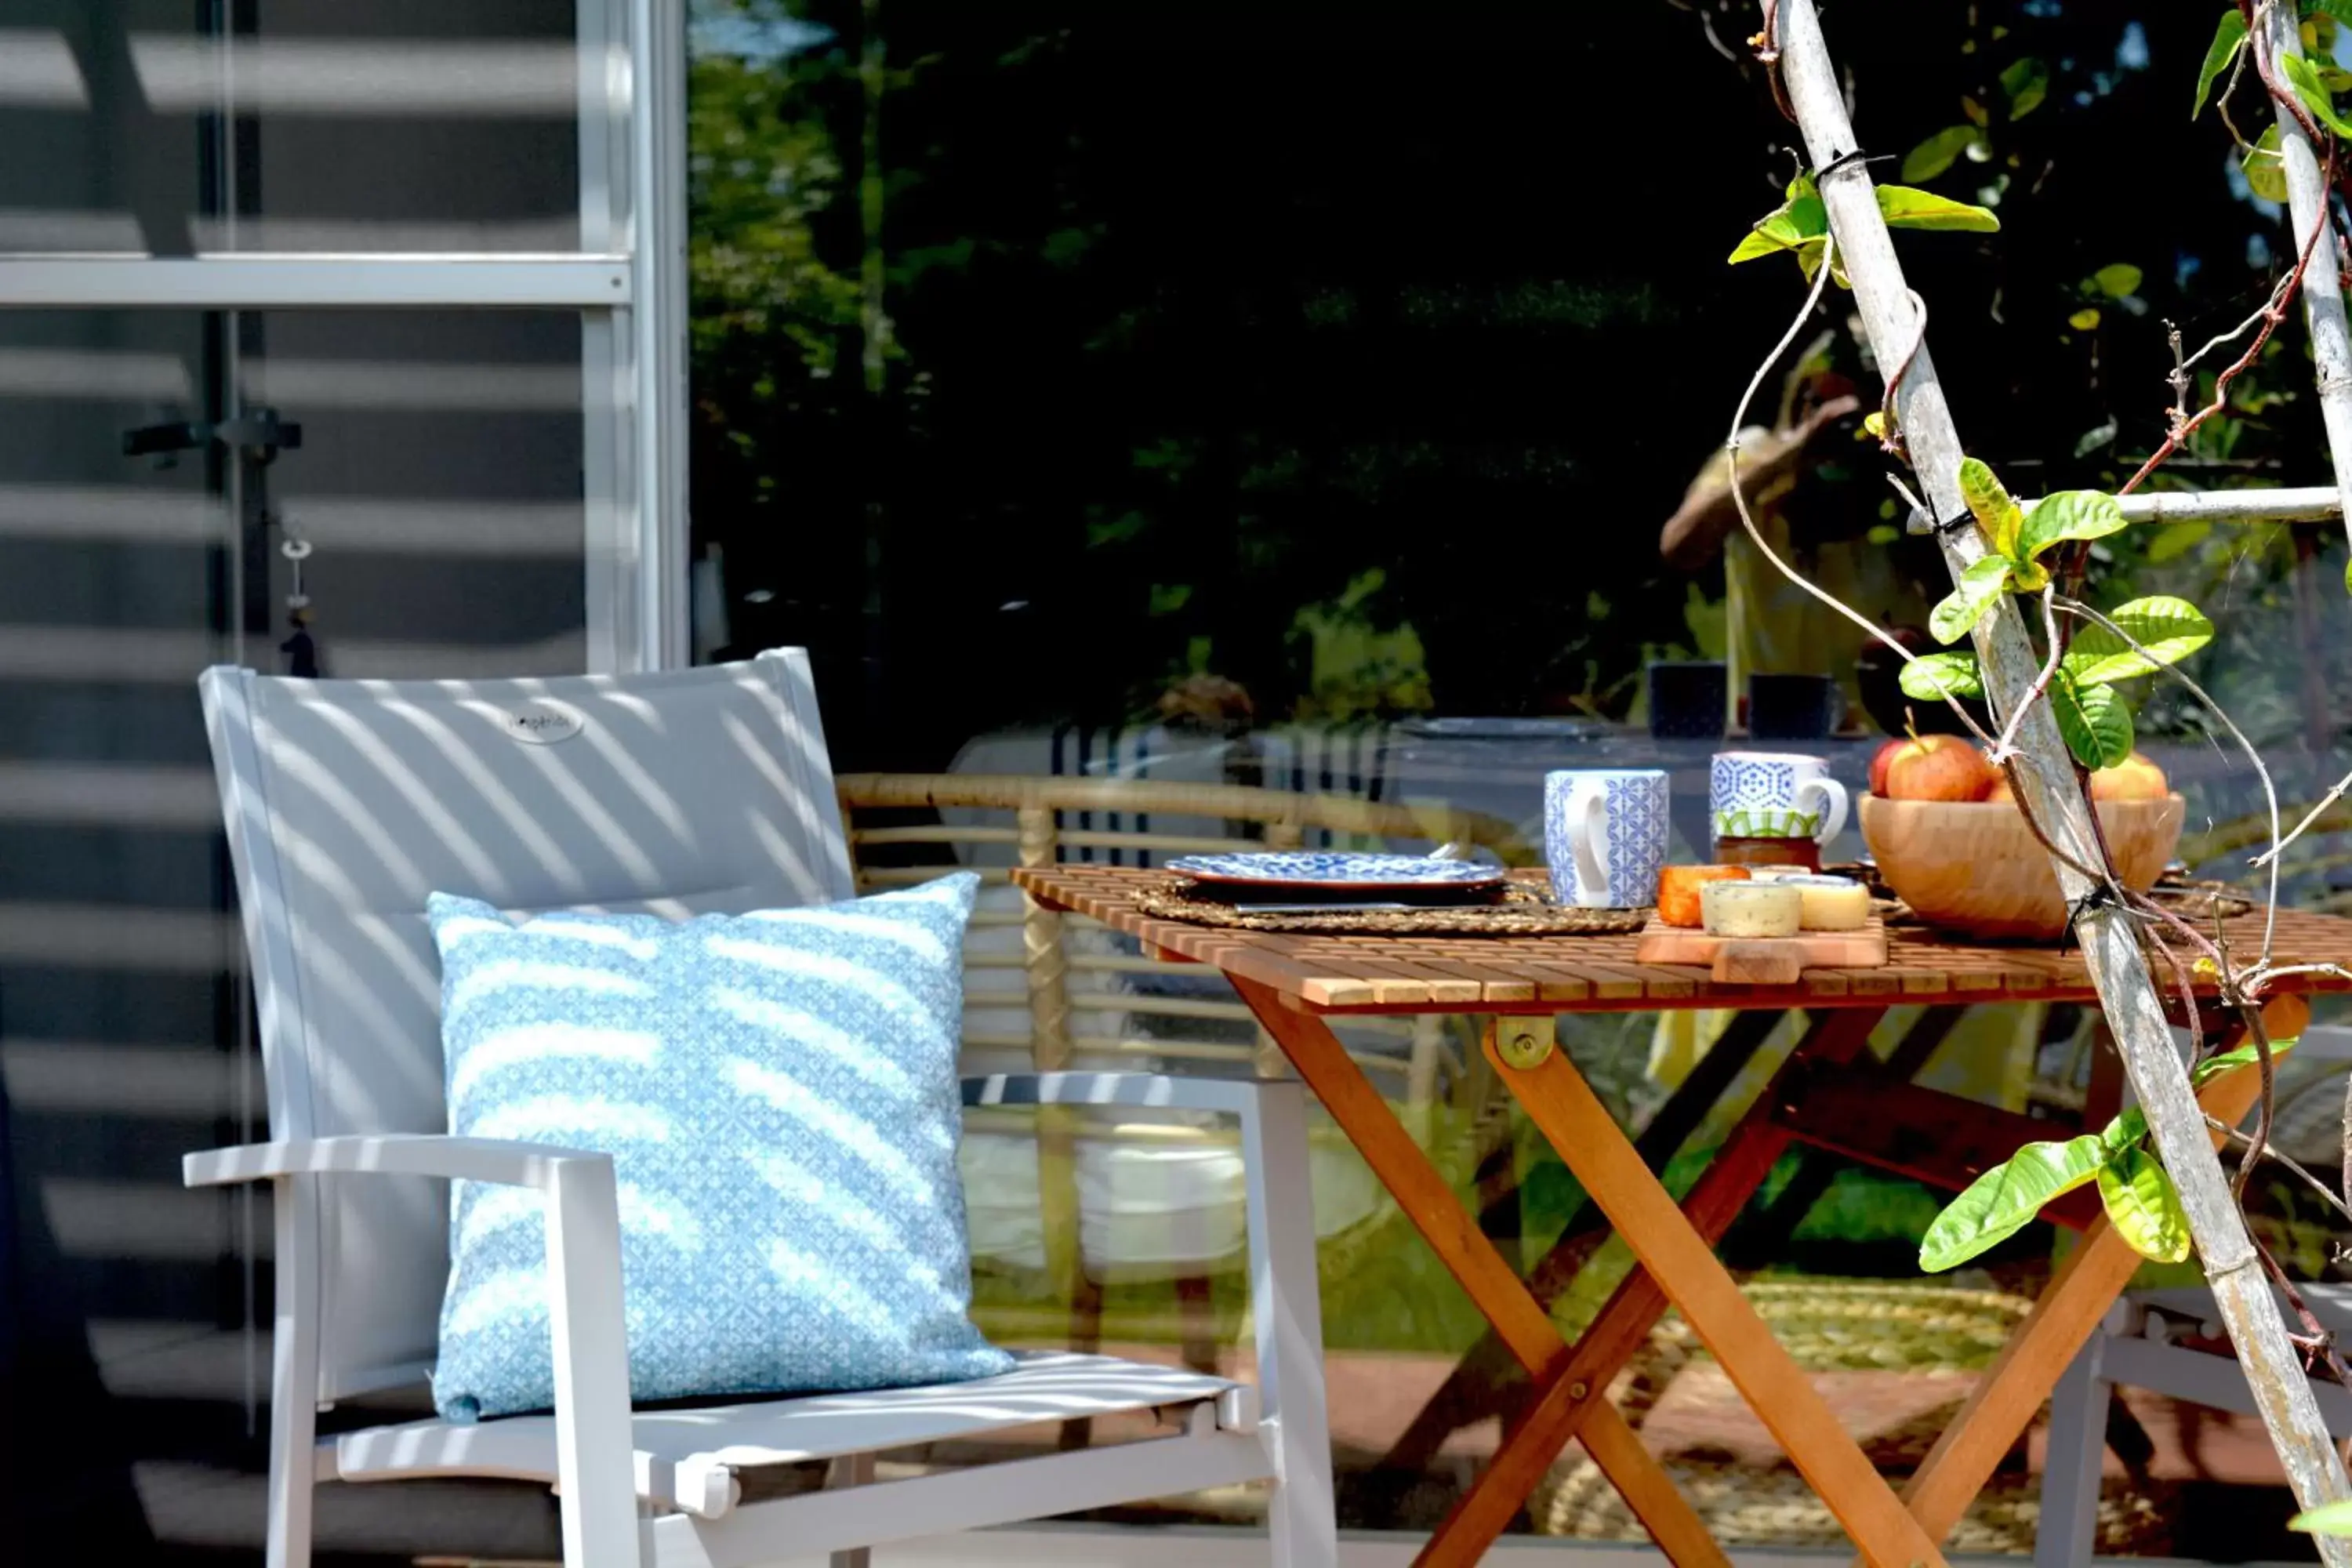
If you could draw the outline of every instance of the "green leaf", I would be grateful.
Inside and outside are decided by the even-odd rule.
[[[1944,173],[1979,139],[1979,131],[1972,125],[1959,124],[1939,131],[1915,146],[1905,157],[1900,169],[1900,179],[1907,184],[1932,180]]]
[[[2256,1064],[2260,1058],[2260,1049],[2251,1041],[2219,1054],[2198,1063],[2190,1071],[2190,1082],[2193,1089],[2200,1089],[2211,1081],[2241,1068]],[[2297,1036],[2270,1042],[2273,1059],[2295,1048],[2301,1037]]]
[[[2279,151],[2279,126],[2273,124],[2239,161],[2238,168],[2246,171],[2246,185],[2265,202],[2284,202],[2286,198],[2286,159]]]
[[[2347,73],[2335,63],[2340,32],[2341,12],[2332,7],[2328,9],[2305,9],[2299,31],[2303,44],[2303,53],[2315,63],[2320,81],[2334,94],[2352,86],[2352,73]]]
[[[2012,121],[2023,118],[2044,101],[2051,79],[2047,63],[2036,57],[2026,57],[2014,62],[2000,73],[2000,83],[2009,99],[2009,114]]]
[[[2211,534],[2213,524],[2200,520],[2169,523],[2156,531],[2147,548],[2147,560],[2152,563],[2160,563],[2173,560],[2188,552]]]
[[[2200,1089],[2221,1076],[2258,1062],[2258,1049],[2251,1041],[2197,1064],[2189,1073],[2192,1090]],[[2100,1136],[2109,1151],[2118,1151],[2138,1144],[2148,1132],[2143,1109],[2133,1105],[2111,1120]],[[2274,1059],[2295,1047],[2299,1036],[2272,1042],[2272,1049]]]
[[[2288,1528],[2296,1531],[2332,1536],[2352,1536],[2352,1500],[2340,1500],[2298,1514],[2289,1521]]]
[[[2277,126],[2273,124],[2265,130],[2253,147],[2248,150],[2242,159],[2241,167],[2255,196],[2275,203],[2285,203],[2288,195]]]
[[[2126,263],[2115,263],[2101,268],[2093,274],[2089,281],[2097,291],[2110,298],[2121,299],[2136,294],[2143,282],[2144,275],[2140,268]]]
[[[2016,537],[2022,525],[2022,511],[1988,464],[1970,457],[1962,460],[1958,478],[1961,496],[1996,552],[2008,556],[2013,552]]]
[[[2178,1263],[2189,1256],[2190,1241],[2187,1215],[2172,1181],[2156,1158],[2142,1148],[2129,1147],[2098,1168],[2096,1180],[2107,1216],[2117,1233],[2144,1257],[2158,1262]]]
[[[1987,208],[1962,203],[1907,185],[1891,184],[1876,186],[1876,197],[1884,218],[1890,226],[1938,231],[1999,232],[1999,218]]]
[[[2277,62],[2297,96],[2310,111],[2338,136],[2352,140],[2352,124],[2337,112],[2330,92],[2321,79],[2320,69],[2309,59],[2301,56],[2282,55]]]
[[[1989,553],[1968,567],[1954,592],[1937,604],[1931,613],[1930,630],[1940,643],[1950,645],[1969,634],[1984,612],[2008,585],[2012,563],[2005,556]]]
[[[1784,205],[1761,218],[1728,258],[1734,264],[1786,250],[1819,253],[1828,231],[1827,214],[1810,176],[1801,173],[1786,189]]]
[[[2087,331],[2097,328],[2103,315],[2097,308],[2092,307],[2074,311],[2068,319],[2068,325],[2074,330]]]
[[[2238,50],[2243,46],[2249,32],[2243,13],[2233,5],[2222,16],[2200,68],[2191,120],[2200,115],[2215,83],[2230,67]]]
[[[2031,1142],[2020,1148],[2009,1160],[1986,1171],[1932,1221],[1920,1246],[1919,1263],[1923,1271],[1941,1273],[1990,1249],[2030,1223],[2048,1202],[2095,1179],[2109,1156],[2099,1136],[2087,1134],[2064,1142]]]
[[[2116,532],[2128,525],[2116,497],[2101,491],[2073,490],[2055,492],[2039,500],[2027,511],[2015,554],[2020,562],[2035,560],[2043,551],[2061,542],[2093,540]]]
[[[1783,206],[1761,219],[1731,254],[1727,260],[1734,264],[1787,250],[1795,250],[1809,243],[1820,243],[1822,231],[1805,232],[1790,208]]]
[[[2071,752],[2085,766],[2095,770],[2113,766],[2127,759],[2134,750],[2135,735],[2130,706],[2109,686],[2081,686],[2062,665],[2049,689],[2053,715]]]
[[[2095,623],[2085,625],[2074,639],[2063,664],[2079,685],[2096,686],[2142,676],[2187,658],[2209,645],[2215,633],[2213,624],[2193,604],[2173,596],[2151,596],[2119,605],[2106,616],[2124,634],[2123,637]],[[2130,646],[2136,641],[2146,653]]]
[[[1897,679],[1903,693],[1923,701],[1940,701],[1947,692],[1956,698],[1980,699],[1984,695],[1981,676],[1975,655],[1968,650],[1928,654],[1904,664]]]

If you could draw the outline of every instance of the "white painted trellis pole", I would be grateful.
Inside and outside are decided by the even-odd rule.
[[[2200,1260],[2267,1428],[2300,1502],[2306,1509],[2352,1493],[2213,1148],[2134,930],[2120,910],[2086,903],[2074,929],[2091,977],[2162,1161],[2179,1190]],[[1964,455],[1866,166],[1863,162],[1812,0],[1779,0],[1780,68],[1827,209],[1832,233],[1879,365],[1910,364],[1896,393],[1896,415],[1917,476],[1937,519],[1965,514],[1957,475]],[[2071,904],[2094,889],[2091,882],[2063,861],[2099,866],[2104,859],[2071,761],[2045,701],[2027,711],[2018,735],[2021,792],[2063,856],[2053,858],[2062,889]],[[2041,668],[2013,596],[2002,595],[1977,627],[1975,641],[1988,697],[2004,721],[2029,692]],[[1938,531],[1954,581],[1987,551],[1978,529]],[[2352,1568],[2352,1542],[2317,1539],[2326,1562]]]

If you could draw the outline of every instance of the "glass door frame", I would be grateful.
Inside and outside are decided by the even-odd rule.
[[[193,257],[0,253],[0,310],[536,310],[577,311],[582,326],[587,669],[597,674],[677,667],[688,662],[687,65],[686,0],[577,0],[580,249],[552,254],[440,252],[386,254],[202,252]],[[223,121],[236,115],[233,74],[224,80]]]

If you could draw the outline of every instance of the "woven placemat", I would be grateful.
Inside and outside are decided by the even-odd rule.
[[[1187,879],[1173,878],[1137,893],[1136,907],[1148,916],[1219,928],[1282,933],[1332,935],[1370,934],[1518,937],[1620,934],[1640,931],[1647,923],[1653,910],[1594,910],[1556,904],[1541,886],[1517,879],[1506,884],[1499,901],[1402,910],[1338,910],[1302,913],[1275,913],[1204,896]]]

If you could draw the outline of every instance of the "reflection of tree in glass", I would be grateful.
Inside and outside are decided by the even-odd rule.
[[[936,764],[968,735],[1017,721],[1123,720],[1195,671],[1237,681],[1265,722],[1310,701],[1316,678],[1298,617],[1377,569],[1386,584],[1360,607],[1372,636],[1412,629],[1435,708],[1452,713],[1627,709],[1645,650],[1686,646],[1685,581],[1656,560],[1654,531],[1711,444],[1683,415],[1733,397],[1775,283],[1720,260],[1790,177],[1765,151],[1778,120],[1755,73],[1709,48],[1753,32],[1752,4],[1627,8],[1596,38],[1568,16],[1476,4],[1442,40],[1335,31],[1297,0],[1240,10],[885,0],[882,249],[891,354],[879,398],[863,396],[864,9],[853,0],[699,0],[693,117],[698,529],[726,544],[730,589],[774,594],[734,616],[740,641],[811,643],[850,753],[870,726]],[[1933,8],[1849,46],[1864,134],[1917,185],[1999,211],[2004,232],[1906,240],[1905,257],[1944,334],[1965,331],[1977,351],[1944,368],[1977,446],[2021,493],[2116,485],[2160,437],[2167,318],[2194,341],[2242,317],[2276,271],[2278,225],[2223,168],[2190,178],[2117,151],[2179,138],[2211,16],[2000,0]],[[2231,599],[2297,595],[2291,531],[2228,529],[2200,538],[2137,529],[2110,543],[2118,595],[2178,593],[2208,607],[2223,630],[2199,669],[2242,717],[2284,737],[2310,729],[2307,668],[2340,684],[2351,642],[2320,605],[2313,661],[2286,637],[2238,644]],[[2187,454],[2189,482],[2316,480],[2315,426],[2300,357],[2263,364]],[[1628,58],[1659,61],[1707,98],[1707,115],[1643,116]],[[1642,158],[1612,155],[1640,114]],[[1612,220],[1640,208],[1638,252]]]

